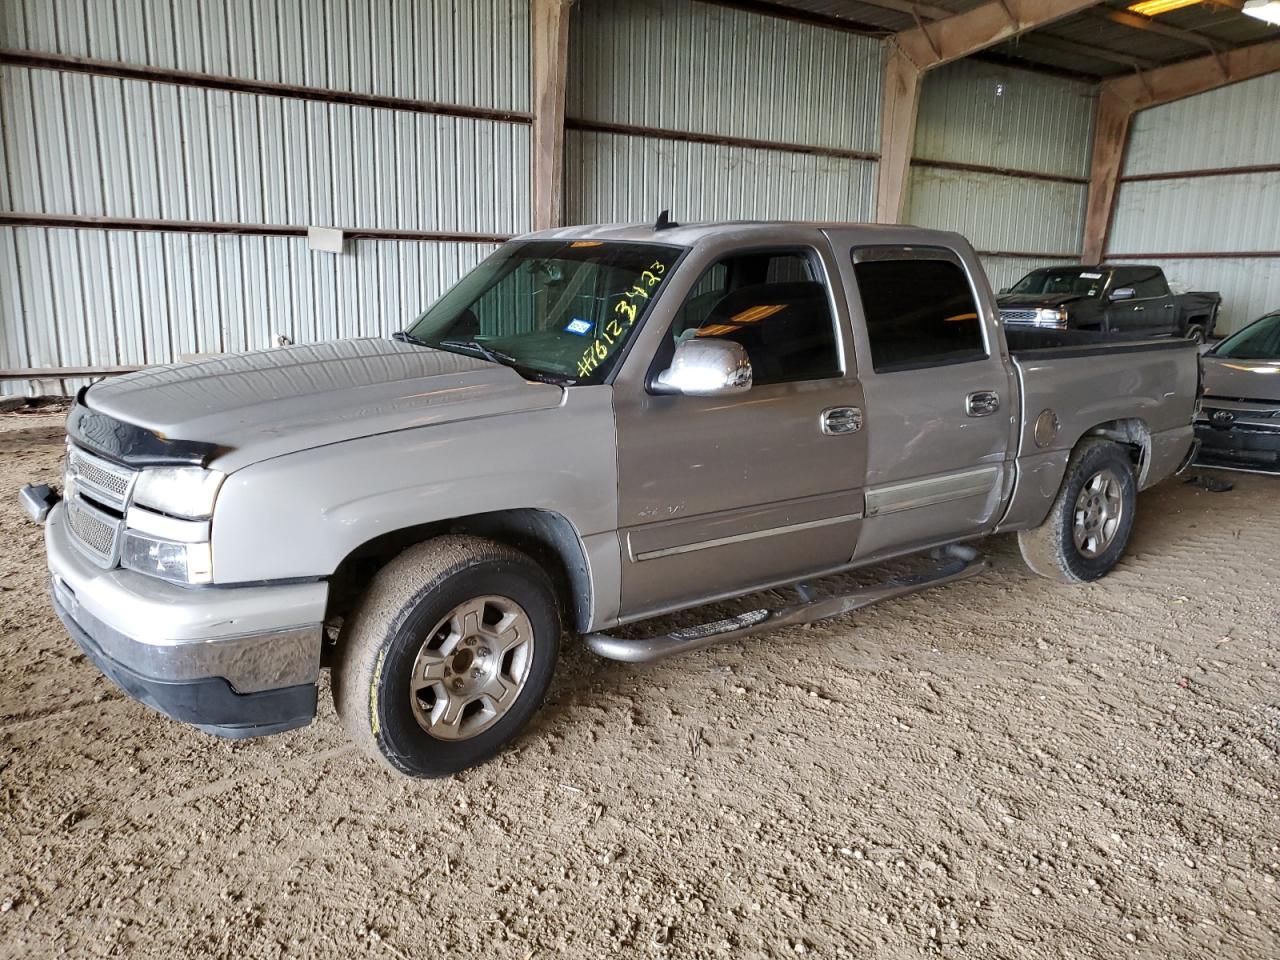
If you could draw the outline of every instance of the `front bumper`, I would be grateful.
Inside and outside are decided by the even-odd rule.
[[[1260,429],[1255,426],[1237,423],[1228,429],[1216,428],[1203,420],[1196,423],[1196,436],[1200,442],[1200,449],[1195,463],[1201,466],[1269,473],[1280,473],[1280,428]]]
[[[50,511],[46,525],[46,540],[55,612],[90,660],[127,695],[172,717],[219,736],[237,738],[259,736],[307,725],[314,718],[327,586],[322,583],[282,584],[264,586],[186,588],[122,569],[105,570],[90,563],[73,544],[65,520],[65,508],[61,503]]]

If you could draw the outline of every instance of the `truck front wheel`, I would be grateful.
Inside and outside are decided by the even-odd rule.
[[[1093,438],[1081,442],[1071,455],[1061,487],[1045,521],[1040,527],[1018,532],[1020,550],[1028,567],[1040,576],[1068,583],[1093,581],[1103,576],[1113,568],[1123,553],[1131,532],[1136,506],[1136,484],[1132,465],[1123,447],[1108,440]]]
[[[354,612],[344,622],[332,675],[334,701],[343,726],[359,747],[400,773],[417,777],[443,777],[484,761],[513,740],[542,703],[558,657],[561,623],[555,596],[546,574],[527,556],[498,543],[468,536],[446,536],[412,546],[380,570]]]

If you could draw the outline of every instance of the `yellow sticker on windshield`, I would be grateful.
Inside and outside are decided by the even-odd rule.
[[[577,367],[579,379],[589,377],[624,339],[627,333],[635,323],[643,304],[651,298],[652,291],[659,285],[664,277],[666,265],[659,261],[653,261],[630,289],[621,294],[611,311],[611,316],[597,326],[592,343],[584,350]]]

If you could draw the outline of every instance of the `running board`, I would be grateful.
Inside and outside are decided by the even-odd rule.
[[[794,588],[803,602],[774,609],[756,609],[733,617],[682,629],[657,637],[634,639],[619,638],[605,633],[592,633],[583,637],[588,648],[603,658],[634,663],[647,663],[677,654],[787,626],[798,625],[842,615],[878,602],[974,576],[989,566],[985,558],[970,546],[956,544],[933,551],[933,565],[922,570],[834,597],[814,598],[806,584],[797,584]]]

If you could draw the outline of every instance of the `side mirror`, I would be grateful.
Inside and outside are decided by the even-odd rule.
[[[692,396],[715,396],[737,394],[748,391],[752,384],[752,373],[750,361],[744,347],[737,342],[721,339],[700,339],[695,337],[677,344],[670,367],[659,374],[654,382],[659,392]]]
[[[1134,298],[1135,294],[1135,289],[1131,287],[1122,287],[1112,291],[1110,295],[1110,300],[1115,301],[1129,300]]]

